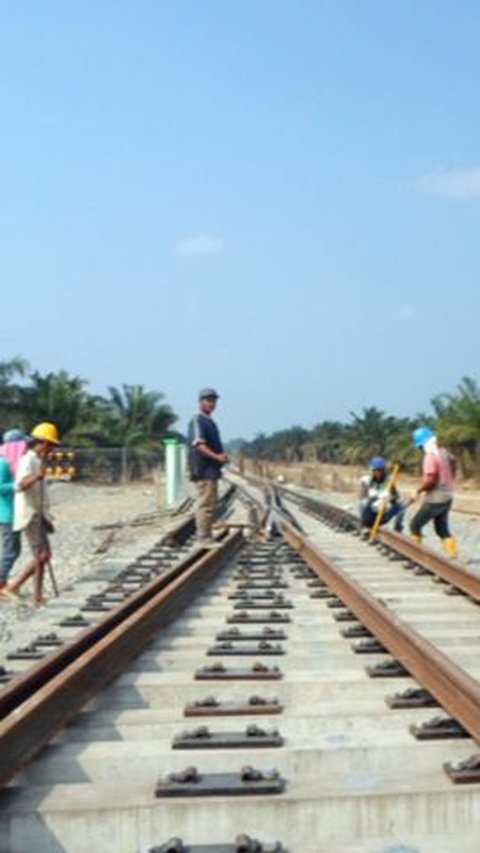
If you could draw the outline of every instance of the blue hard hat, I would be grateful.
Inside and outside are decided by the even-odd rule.
[[[417,448],[422,448],[427,441],[434,437],[434,432],[429,427],[425,426],[421,426],[415,430],[412,435],[413,441]]]
[[[24,431],[17,428],[13,428],[3,433],[2,439],[4,443],[16,442],[17,441],[28,440],[28,437]]]
[[[386,470],[387,466],[387,462],[385,458],[380,456],[376,456],[371,458],[370,463],[370,467],[375,470]]]

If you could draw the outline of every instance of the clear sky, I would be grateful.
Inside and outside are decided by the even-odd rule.
[[[217,417],[226,438],[300,425],[308,426],[374,405],[393,415],[411,415],[428,408],[432,395],[454,389],[464,374],[479,379],[480,143],[480,2],[474,0],[70,0],[0,1],[0,206],[1,359],[22,355],[40,372],[66,370],[90,380],[90,391],[104,393],[108,384],[137,383],[164,392],[184,425],[195,406],[198,387],[214,384],[222,395]]]

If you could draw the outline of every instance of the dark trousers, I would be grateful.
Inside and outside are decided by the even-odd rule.
[[[433,520],[435,531],[439,538],[446,539],[451,537],[448,520],[448,515],[452,505],[452,498],[442,503],[423,503],[410,522],[410,530],[413,535],[420,536],[423,528],[429,521]]]
[[[14,564],[20,553],[21,547],[21,543],[20,532],[14,531],[11,524],[7,523],[0,524],[1,532],[2,553],[1,557],[0,574],[0,584],[6,584],[8,576]]]
[[[382,517],[382,525],[387,523],[393,518],[395,518],[394,529],[398,532],[402,532],[405,512],[404,504],[400,502],[397,502],[389,506]],[[363,527],[372,528],[377,518],[377,513],[368,504],[361,509],[361,523]]]

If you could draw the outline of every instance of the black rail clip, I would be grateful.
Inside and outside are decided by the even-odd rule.
[[[268,667],[260,662],[255,662],[250,669],[229,669],[222,663],[217,663],[211,666],[201,668],[195,672],[195,680],[238,680],[253,679],[264,680],[280,679],[282,675],[277,666]]]
[[[67,617],[59,623],[60,627],[87,627],[91,624],[89,620],[85,619],[85,618],[82,614],[78,614],[73,616]]]
[[[184,717],[202,717],[252,715],[262,715],[279,714],[283,711],[283,707],[277,698],[267,699],[257,695],[252,695],[248,700],[235,702],[219,702],[213,697],[208,697],[203,701],[187,704],[184,709]]]
[[[211,656],[218,655],[236,656],[261,655],[283,655],[285,652],[280,644],[273,644],[266,640],[262,640],[255,646],[242,646],[229,641],[224,641],[216,644],[207,651],[207,655]]]
[[[457,739],[470,737],[469,734],[457,720],[451,718],[435,717],[421,724],[412,724],[408,729],[414,737],[419,740]]]
[[[362,638],[372,637],[371,633],[366,626],[361,624],[357,624],[341,629],[340,632],[341,636],[347,639]]]
[[[467,759],[455,764],[448,762],[443,764],[443,768],[451,780],[455,783],[476,783],[480,782],[480,755],[476,754]]]
[[[326,602],[326,606],[331,609],[337,609],[344,608],[344,602],[339,599],[339,598],[335,596],[335,597],[328,598]]]
[[[169,840],[163,844],[148,848],[147,853],[287,853],[286,848],[279,842],[267,843],[263,843],[245,834],[239,834],[232,844],[212,844],[186,845],[181,839],[176,837]]]
[[[35,646],[57,647],[63,645],[63,640],[60,639],[56,633],[53,632],[45,635],[39,635],[34,641]]]
[[[371,666],[367,666],[366,670],[369,676],[373,678],[378,677],[402,677],[409,676],[409,672],[405,668],[398,660],[388,659]]]
[[[37,648],[33,642],[25,646],[19,647],[14,651],[7,654],[6,657],[9,660],[38,660],[44,657],[46,653]]]
[[[285,781],[276,770],[261,771],[249,766],[244,766],[238,773],[210,773],[200,774],[196,767],[190,766],[183,771],[169,774],[166,779],[160,779],[157,783],[155,797],[186,796],[209,796],[221,794],[234,795],[253,795],[282,793],[285,788]]]
[[[262,624],[270,622],[281,623],[289,623],[291,620],[289,614],[282,614],[275,610],[271,610],[267,613],[263,613],[261,614],[249,612],[244,609],[232,616],[227,617],[227,623],[249,624]]]
[[[351,648],[357,654],[387,653],[387,650],[376,638],[372,637],[373,638],[361,639],[352,643]]]
[[[253,724],[246,726],[245,732],[211,732],[207,726],[201,726],[193,730],[184,732],[174,738],[172,745],[172,749],[217,749],[271,747],[279,747],[283,745],[284,741],[277,729],[265,730]]]
[[[334,619],[339,622],[350,622],[358,620],[356,616],[351,610],[346,609],[338,611],[340,612],[333,614]]]
[[[439,703],[428,691],[423,688],[408,688],[407,690],[397,693],[392,696],[387,696],[385,701],[388,706],[393,709],[414,708],[437,707]]]
[[[334,592],[327,588],[323,588],[319,587],[315,593],[315,598],[322,599],[328,599],[326,600],[333,599],[338,600],[338,598]],[[312,583],[308,585],[313,585]]]

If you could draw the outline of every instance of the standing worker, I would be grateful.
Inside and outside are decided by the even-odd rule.
[[[218,499],[218,483],[223,465],[228,462],[228,456],[224,451],[218,427],[211,416],[216,407],[219,394],[212,388],[205,388],[199,394],[199,411],[191,420],[188,433],[190,472],[191,478],[196,484],[197,492],[196,518],[197,540],[199,545],[208,546],[216,543],[212,536],[212,528],[216,504]]]
[[[33,429],[31,434],[32,442],[31,446],[20,460],[17,472],[14,514],[14,529],[23,533],[26,537],[34,558],[23,570],[3,591],[3,597],[18,598],[18,590],[34,574],[34,605],[39,606],[46,602],[43,593],[43,579],[45,567],[50,562],[51,552],[48,535],[54,531],[50,510],[47,492],[44,481],[46,460],[53,448],[60,443],[57,428],[53,423],[42,422]]]
[[[9,430],[3,434],[3,443],[0,447],[0,526],[2,542],[1,547],[0,578],[0,593],[6,588],[7,580],[12,568],[20,553],[21,545],[20,533],[13,529],[14,509],[15,478],[19,460],[27,448],[26,436],[22,430],[14,428]]]
[[[425,495],[421,506],[411,520],[410,527],[412,538],[422,543],[422,529],[429,521],[433,520],[436,535],[442,540],[442,546],[448,557],[457,557],[457,542],[450,532],[448,516],[453,502],[453,490],[455,471],[455,459],[445,448],[439,446],[434,432],[428,427],[423,426],[413,431],[413,440],[416,447],[424,452],[422,469],[423,477],[421,485],[417,490],[416,496]]]
[[[381,520],[381,524],[386,524],[394,517],[394,528],[396,532],[402,532],[405,509],[405,505],[401,500],[396,486],[389,483],[389,471],[386,459],[380,456],[375,456],[370,461],[370,473],[363,476],[360,482],[360,514],[363,536],[368,535],[376,522],[377,516],[384,501],[386,505]]]

